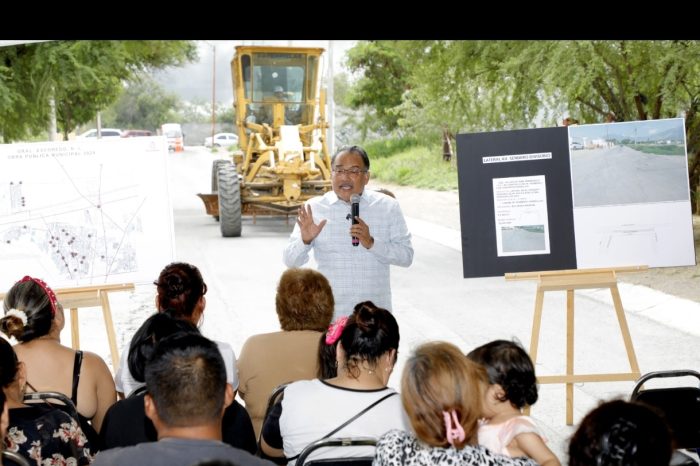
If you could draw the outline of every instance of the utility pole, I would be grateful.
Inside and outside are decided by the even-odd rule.
[[[327,91],[328,119],[329,128],[328,133],[328,140],[327,142],[329,150],[331,154],[335,154],[335,131],[334,114],[335,110],[334,97],[334,86],[333,41],[329,39],[328,48],[329,66],[327,76],[328,76]]]
[[[212,75],[212,148],[214,148],[214,141],[216,125],[216,45],[212,43],[212,62],[213,66]]]

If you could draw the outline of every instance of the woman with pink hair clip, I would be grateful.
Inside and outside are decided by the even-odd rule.
[[[482,395],[488,382],[484,369],[477,364],[465,358],[459,348],[447,342],[431,342],[419,346],[407,361],[403,371],[401,387],[401,399],[414,433],[398,430],[393,430],[382,436],[377,444],[373,466],[478,465],[534,466],[538,463],[528,458],[512,458],[494,453],[477,444],[478,420],[480,416]]]

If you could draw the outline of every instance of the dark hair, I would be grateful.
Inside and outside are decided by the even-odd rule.
[[[158,343],[152,356],[146,365],[145,376],[147,389],[154,402],[158,415],[162,421],[170,426],[183,427],[214,422],[221,419],[223,412],[226,383],[226,371],[223,359],[216,343],[198,334],[188,334],[178,333],[164,338]]]
[[[383,354],[392,349],[398,350],[400,336],[397,322],[393,315],[387,310],[376,306],[370,301],[364,301],[356,305],[341,335],[340,339],[345,355],[345,365],[349,373],[355,377],[359,376],[359,365],[362,361],[366,361],[373,365]]]
[[[340,149],[332,156],[331,161],[331,167],[335,167],[335,161],[338,156],[344,153],[354,153],[360,156],[362,159],[366,169],[369,170],[370,166],[370,161],[367,153],[362,147],[358,146],[345,146]]]
[[[334,299],[332,289],[326,277],[321,273],[315,270],[306,268],[291,268],[284,271],[280,278],[277,288],[276,299],[276,309],[282,329],[286,331],[301,330],[311,330],[322,331],[326,329],[332,320],[334,309]]]
[[[671,434],[662,416],[653,408],[642,403],[613,400],[601,404],[585,416],[569,443],[569,466],[649,466],[668,465],[672,454]]]
[[[537,384],[534,366],[531,359],[525,350],[517,343],[505,340],[494,340],[471,351],[466,357],[480,364],[486,368],[490,384],[499,384],[503,389],[506,395],[499,401],[508,401],[519,409],[534,404],[538,398]]]
[[[161,272],[155,284],[158,292],[157,301],[160,312],[169,312],[173,317],[181,319],[191,319],[192,315],[199,300],[207,291],[207,287],[198,268],[191,264],[180,262],[175,262],[166,266]]]
[[[156,313],[149,317],[134,334],[130,344],[127,361],[129,370],[134,379],[138,382],[145,382],[145,367],[147,362],[152,355],[156,345],[161,339],[178,332],[199,333],[197,327],[189,321],[180,319],[176,319],[165,313]]]
[[[6,340],[0,337],[0,387],[6,388],[14,382],[17,377],[18,367],[19,362],[15,352],[11,344]]]
[[[46,290],[39,284],[33,280],[26,280],[15,283],[3,298],[3,307],[6,314],[12,308],[24,312],[27,318],[26,324],[17,316],[11,315],[0,318],[0,330],[9,337],[14,337],[20,342],[26,342],[48,334],[54,317],[54,313],[51,300]]]
[[[337,377],[336,344],[326,344],[325,340],[327,334],[327,330],[321,334],[318,347],[318,363],[317,378],[324,380]]]

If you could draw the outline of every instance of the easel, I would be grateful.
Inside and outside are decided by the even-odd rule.
[[[108,296],[108,292],[123,291],[129,291],[135,288],[133,283],[127,284],[100,285],[59,289],[54,290],[58,300],[64,308],[70,308],[71,324],[71,347],[76,350],[80,348],[79,335],[78,308],[85,307],[101,307],[110,349],[112,363],[115,374],[118,369],[119,363],[119,355],[117,347],[116,338]],[[4,294],[0,294],[0,300],[4,299]]]
[[[545,291],[567,290],[566,371],[566,375],[541,376],[537,378],[540,384],[559,383],[566,383],[566,425],[573,425],[573,384],[577,382],[634,381],[641,376],[620,296],[617,284],[617,272],[634,272],[646,270],[647,266],[628,267],[515,273],[505,273],[506,280],[538,280],[529,354],[535,364],[537,356],[543,304]],[[574,289],[609,288],[611,293],[615,310],[632,372],[622,373],[594,374],[574,374]]]

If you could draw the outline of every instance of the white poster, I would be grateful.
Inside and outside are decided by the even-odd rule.
[[[153,281],[163,266],[174,258],[173,220],[168,191],[166,138],[152,137],[0,145],[0,262],[0,292],[4,292],[25,274],[41,278],[54,288]]]
[[[578,126],[569,126],[569,133],[577,263],[579,268],[645,265],[652,267],[695,265],[695,259],[685,140],[684,119],[667,119]]]
[[[493,192],[497,247],[498,257],[511,256],[545,254],[550,253],[546,187],[544,174],[536,176],[499,178],[493,178]]]

